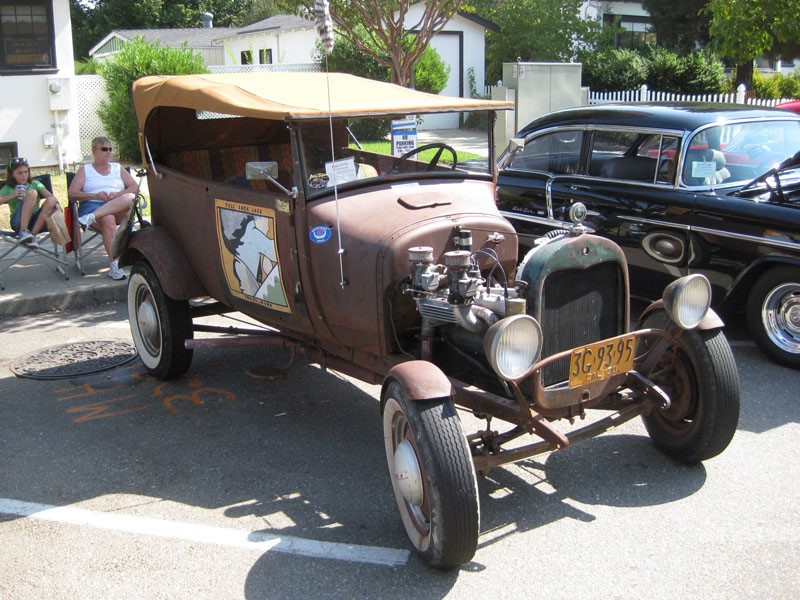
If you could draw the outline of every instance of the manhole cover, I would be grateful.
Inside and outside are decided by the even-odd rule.
[[[11,371],[18,377],[38,379],[59,379],[94,373],[110,369],[129,362],[137,357],[136,347],[129,343],[118,341],[87,341],[64,344],[38,350],[16,359],[11,365]]]

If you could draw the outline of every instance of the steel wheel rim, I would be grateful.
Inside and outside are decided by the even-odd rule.
[[[136,328],[147,355],[157,360],[161,354],[162,339],[157,306],[151,290],[145,283],[137,285],[134,298]]]
[[[412,431],[404,414],[399,410],[393,417],[391,428],[392,442],[393,452],[404,441],[408,441],[412,446],[416,455],[422,477],[423,487],[423,501],[421,505],[416,505],[411,503],[404,499],[404,503],[407,511],[415,528],[421,535],[426,536],[430,534],[430,514],[428,498],[425,482],[424,470],[419,459],[419,452]]]
[[[800,284],[794,283],[785,283],[776,287],[767,294],[762,305],[761,318],[765,332],[771,342],[784,351],[796,354],[800,353]]]

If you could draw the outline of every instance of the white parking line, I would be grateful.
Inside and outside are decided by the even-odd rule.
[[[88,526],[108,530],[255,550],[262,552],[275,552],[350,562],[367,563],[393,567],[405,565],[409,557],[409,551],[395,549],[320,541],[232,529],[161,520],[152,518],[101,512],[76,508],[55,506],[28,502],[0,497],[0,512],[39,520]]]

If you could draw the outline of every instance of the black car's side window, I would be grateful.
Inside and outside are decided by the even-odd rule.
[[[608,179],[654,183],[673,184],[675,179],[675,162],[679,141],[678,137],[640,131],[596,130],[593,135],[588,170],[589,174]]]
[[[559,130],[530,138],[526,140],[524,150],[516,156],[508,167],[512,169],[526,171],[542,171],[557,174],[573,174],[578,172],[581,148],[584,132],[579,130]]]

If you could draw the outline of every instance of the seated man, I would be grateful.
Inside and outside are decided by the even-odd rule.
[[[109,257],[110,263],[108,275],[114,280],[125,279],[125,273],[119,268],[117,258],[112,255],[112,242],[118,226],[128,215],[138,188],[136,181],[129,172],[116,163],[110,162],[112,149],[110,140],[106,137],[97,137],[92,142],[93,162],[80,167],[70,185],[68,193],[70,199],[79,201],[79,223],[84,228],[91,227],[101,232],[105,249]]]
[[[10,223],[13,230],[18,233],[18,241],[33,249],[38,247],[36,236],[39,232],[46,231],[46,219],[61,207],[55,197],[40,181],[32,179],[29,166],[27,160],[23,158],[13,158],[8,163],[6,180],[0,191],[0,204],[8,203],[10,211]],[[43,206],[39,209],[39,203],[42,198],[46,201]]]

